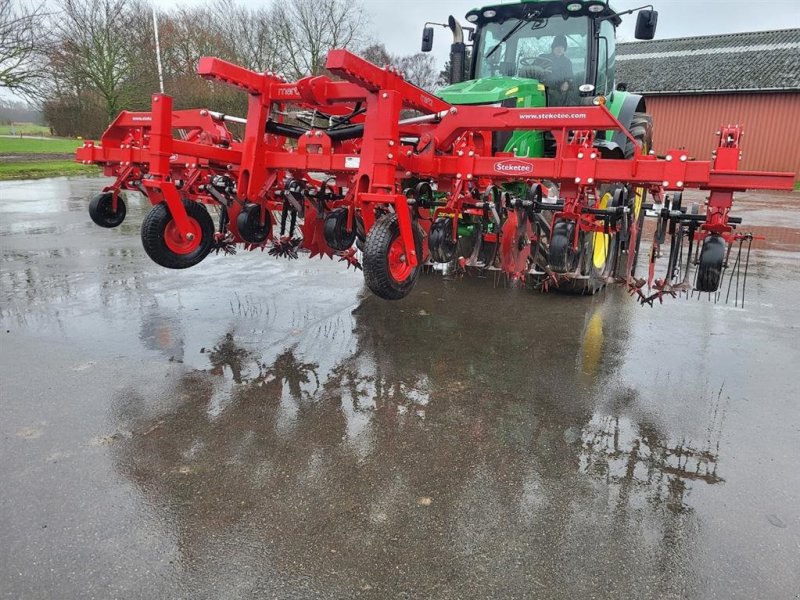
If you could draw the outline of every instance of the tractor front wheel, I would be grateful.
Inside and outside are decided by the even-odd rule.
[[[183,200],[191,229],[192,239],[181,236],[167,205],[163,202],[154,206],[142,222],[141,236],[145,251],[154,262],[166,268],[181,269],[196,265],[206,257],[211,249],[214,236],[214,223],[207,211],[200,203]]]
[[[404,248],[396,215],[390,213],[384,215],[377,220],[367,234],[364,248],[363,267],[366,284],[372,292],[383,299],[392,300],[402,299],[412,290],[420,273],[423,257],[421,228],[414,226],[414,239],[418,263],[416,267],[411,267]]]
[[[121,196],[117,197],[117,207],[115,212],[113,209],[113,192],[109,191],[96,194],[91,200],[89,206],[89,213],[92,220],[95,224],[105,228],[113,228],[118,226],[124,221],[126,214],[126,206]]]

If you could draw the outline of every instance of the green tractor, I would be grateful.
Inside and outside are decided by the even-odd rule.
[[[617,88],[615,81],[615,36],[622,14],[633,14],[634,10],[617,13],[603,0],[521,0],[515,3],[492,5],[467,12],[466,19],[471,25],[463,26],[451,16],[447,24],[427,23],[423,32],[422,51],[432,50],[434,25],[441,25],[453,31],[449,72],[451,84],[436,93],[451,104],[492,105],[519,108],[604,104],[628,130],[636,141],[635,146],[623,132],[608,131],[596,136],[595,145],[603,158],[625,159],[652,149],[652,118],[647,114],[644,97]],[[624,277],[623,263],[630,266],[631,261],[621,259],[630,252],[637,253],[640,239],[612,239],[608,236],[587,236],[576,256],[550,231],[539,237],[549,240],[541,259],[543,269],[564,272],[574,270],[585,276],[572,279],[561,287],[567,291],[594,292],[613,276]],[[509,152],[522,157],[546,157],[555,155],[556,141],[548,132],[530,131],[495,132],[492,139],[492,152]],[[645,212],[641,210],[643,190],[625,189],[618,185],[601,188],[599,203],[604,207],[614,202],[628,202],[635,220],[640,224]],[[656,33],[657,11],[639,10],[635,35],[636,39],[652,39]],[[468,236],[469,223],[461,223],[460,234]]]

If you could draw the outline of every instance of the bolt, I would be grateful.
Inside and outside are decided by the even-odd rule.
[[[579,183],[581,182],[581,178],[580,177],[576,177],[575,179],[575,183]]]
[[[453,115],[457,114],[457,108],[455,107],[451,107],[450,112],[450,114],[454,114]]]
[[[468,154],[468,156],[473,157],[475,155],[474,151],[470,150]]]
[[[187,240],[188,241],[192,241],[195,239],[195,235],[194,234],[190,232],[191,233],[187,233],[185,237]]]
[[[460,179],[462,178],[462,174],[461,173],[457,173],[456,177],[458,178],[456,179]]]
[[[388,94],[387,92],[383,92],[382,94],[382,98],[388,98]]]
[[[597,155],[597,154],[593,152],[590,154],[590,158],[592,159],[596,159]]]
[[[579,152],[577,156],[578,159],[582,159],[584,158],[584,154],[581,152]]]
[[[466,178],[469,180],[470,180],[474,177],[473,176],[470,172],[470,174],[467,174]]]
[[[681,155],[680,160],[683,162],[687,161],[688,157],[685,155]]]
[[[315,133],[316,137],[320,137],[322,136],[322,132],[320,131],[318,131]]]
[[[459,155],[457,156],[463,156],[464,154],[463,150],[459,150],[457,154]]]
[[[664,158],[666,158],[666,161],[672,161],[672,155],[668,155]]]
[[[677,187],[683,187],[683,181],[679,181],[676,183]]]
[[[309,131],[307,131],[305,135],[308,137],[312,136],[311,135],[311,132]]]
[[[393,140],[389,140],[388,142],[388,146],[392,147],[393,145],[394,147],[395,143]]]
[[[406,156],[411,157],[413,155],[413,151],[412,150],[408,150],[406,154]]]
[[[665,180],[665,181],[662,182],[663,187],[667,187],[669,186],[669,182]]]
[[[200,111],[201,116],[206,116],[208,115],[208,111],[204,109]]]
[[[590,178],[587,179],[587,183],[590,184],[592,184],[594,181],[594,179],[590,177]]]
[[[388,153],[387,156],[387,158],[391,160],[392,158],[393,160],[394,156],[392,153]]]
[[[155,102],[156,102],[160,99],[156,96],[154,96],[152,101]]]

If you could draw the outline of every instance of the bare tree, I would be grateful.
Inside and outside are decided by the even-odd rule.
[[[47,44],[44,22],[46,17],[43,5],[31,6],[20,4],[15,6],[11,0],[0,0],[0,86],[30,96],[35,94],[44,76],[44,65],[41,59],[41,51]]]
[[[367,46],[362,50],[359,53],[364,59],[376,65],[381,67],[394,64],[395,59],[388,51],[383,43],[375,42]]]
[[[284,4],[273,6],[273,20],[283,56],[287,64],[287,75],[292,78],[299,78],[310,74],[317,75],[323,71],[328,51],[333,48],[347,48],[356,49],[362,42],[367,19],[364,11],[360,4],[351,0],[289,0]]]
[[[61,84],[70,85],[80,90],[91,89],[102,98],[105,110],[109,119],[113,119],[122,108],[129,105],[132,95],[137,91],[131,84],[131,79],[140,65],[140,49],[132,38],[131,33],[136,27],[138,20],[147,18],[148,14],[146,7],[124,0],[63,0],[63,9],[51,23],[58,39],[50,54],[51,66],[61,77]]]
[[[438,86],[439,74],[435,66],[435,61],[432,55],[419,52],[415,54],[397,58],[395,64],[404,74],[406,80],[426,90],[432,91]]]

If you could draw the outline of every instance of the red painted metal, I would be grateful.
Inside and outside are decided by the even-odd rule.
[[[740,127],[722,127],[713,160],[697,161],[677,145],[661,157],[641,155],[629,160],[603,158],[594,143],[597,130],[627,130],[603,105],[560,108],[512,108],[485,106],[453,106],[405,81],[398,72],[376,66],[345,50],[334,50],[328,55],[327,68],[342,81],[325,76],[308,77],[291,84],[275,74],[254,72],[213,57],[200,59],[199,75],[238,87],[250,95],[243,141],[235,140],[221,118],[205,110],[173,111],[170,97],[154,94],[151,113],[123,113],[106,131],[99,146],[89,141],[76,152],[76,160],[100,164],[118,180],[107,190],[139,189],[155,204],[165,201],[175,220],[175,249],[185,248],[197,238],[181,199],[219,205],[228,212],[228,230],[220,233],[233,243],[244,242],[236,221],[244,203],[257,203],[263,212],[291,210],[305,214],[303,245],[314,254],[334,254],[324,237],[324,216],[333,208],[348,207],[348,230],[354,229],[357,217],[368,233],[378,217],[388,211],[396,214],[400,238],[387,257],[392,275],[418,266],[426,257],[417,255],[413,231],[416,218],[426,231],[435,215],[481,214],[489,210],[484,198],[490,188],[512,182],[523,182],[529,187],[545,180],[558,184],[561,203],[553,218],[576,221],[574,246],[580,231],[615,233],[620,226],[598,207],[600,185],[620,182],[646,190],[659,203],[667,192],[698,188],[709,191],[705,222],[697,230],[697,240],[712,232],[736,240],[729,218],[734,192],[749,189],[792,189],[794,173],[739,171]],[[504,261],[504,270],[515,277],[523,270],[529,253],[523,247],[533,235],[524,212],[537,208],[529,199],[507,197],[510,203],[500,240],[510,258]],[[490,151],[492,131],[539,130],[552,132],[558,147],[553,158],[528,158]],[[348,129],[298,131],[281,116],[290,104],[348,120]],[[437,207],[426,206],[422,198],[410,198],[401,187],[411,177],[431,182],[439,192]],[[218,179],[236,181],[235,197],[224,197],[214,190]],[[400,117],[403,109],[415,109],[423,117],[404,122]],[[180,140],[172,136],[177,128],[189,132]],[[282,230],[284,249],[291,242]],[[321,172],[328,178],[325,182],[315,179]],[[298,137],[296,144],[287,143],[289,136]]]

